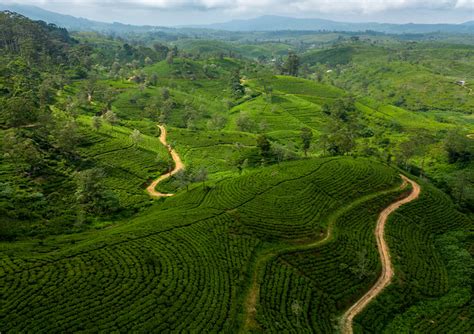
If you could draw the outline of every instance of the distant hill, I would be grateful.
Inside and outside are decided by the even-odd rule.
[[[62,64],[68,61],[68,49],[77,42],[69,36],[68,30],[40,21],[32,21],[20,14],[8,11],[0,12],[0,42],[0,53],[6,57],[19,57],[20,59],[28,61],[29,66],[36,65],[43,65]]]
[[[371,22],[365,23],[358,23],[340,22],[315,18],[304,19],[278,16],[263,16],[246,20],[237,20],[221,23],[197,26],[192,26],[196,28],[203,28],[234,31],[266,31],[289,30],[318,30],[341,31],[363,31],[370,30],[388,33],[423,33],[438,32],[461,33],[474,33],[474,26],[472,21],[461,24],[397,24],[375,23]]]
[[[83,18],[79,18],[69,15],[61,14],[43,9],[35,6],[31,6],[14,4],[0,4],[0,11],[7,10],[21,14],[33,20],[39,20],[54,24],[72,31],[95,31],[103,33],[116,33],[139,32],[146,32],[155,31],[170,30],[170,28],[151,26],[137,26],[113,22],[115,23],[108,23],[90,20]]]
[[[206,29],[232,31],[236,32],[297,30],[302,31],[341,31],[354,32],[370,30],[380,32],[397,34],[408,33],[430,33],[434,32],[455,33],[467,33],[474,34],[474,20],[460,24],[391,24],[370,22],[366,23],[360,23],[340,22],[316,18],[307,19],[268,15],[246,20],[233,20],[228,22],[205,25],[184,26],[180,28],[193,29]],[[94,31],[104,33],[114,33],[119,34],[161,31],[175,33],[183,31],[183,29],[158,26],[139,26],[120,23],[106,23],[57,13],[34,6],[11,4],[0,4],[0,10],[7,10],[16,12],[34,20],[40,20],[60,26],[72,31]]]

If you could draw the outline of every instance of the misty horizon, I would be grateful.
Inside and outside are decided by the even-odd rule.
[[[27,5],[62,14],[107,23],[116,22],[126,24],[176,27],[193,25],[214,24],[237,20],[253,19],[263,16],[279,16],[300,19],[319,19],[350,23],[429,24],[460,24],[474,19],[474,1],[469,0],[424,2],[425,1],[374,1],[368,6],[366,2],[358,1],[347,1],[335,2],[330,5],[323,1],[292,1],[270,0],[254,3],[242,0],[235,3],[223,0],[177,1],[166,1],[124,0],[115,2],[109,1],[75,1],[71,2],[61,1],[42,1],[38,4],[36,1],[25,0],[21,1],[0,1],[1,5]]]

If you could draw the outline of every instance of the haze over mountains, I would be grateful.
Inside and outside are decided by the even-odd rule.
[[[204,25],[195,27],[234,31],[265,31],[288,30],[314,30],[347,31],[363,31],[370,30],[388,33],[418,33],[441,32],[472,33],[474,32],[473,20],[462,24],[398,24],[378,23],[372,22],[362,23],[340,22],[315,18],[306,19],[267,15],[247,20],[234,20],[229,22]]]
[[[460,24],[394,24],[369,22],[363,23],[340,22],[316,18],[295,18],[279,16],[267,15],[244,20],[236,20],[220,23],[214,23],[203,25],[181,26],[176,28],[194,28],[233,31],[268,31],[291,30],[317,31],[321,30],[336,31],[351,31],[353,32],[371,30],[379,32],[399,34],[404,33],[427,33],[434,32],[457,33],[474,33],[474,20]],[[141,26],[118,23],[108,23],[95,21],[57,13],[34,6],[7,4],[0,4],[0,10],[8,10],[16,12],[35,20],[40,20],[60,26],[75,31],[95,31],[111,33],[139,32],[174,29],[172,28],[160,26],[159,21],[153,26],[147,25]]]

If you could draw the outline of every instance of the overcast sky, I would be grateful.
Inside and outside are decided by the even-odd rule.
[[[164,25],[168,26],[222,22],[227,20],[254,17],[262,15],[281,15],[297,17],[313,17],[355,22],[369,21],[399,23],[460,23],[474,19],[474,0],[68,0],[18,0],[14,1],[0,0],[0,3],[16,3],[33,5],[57,12],[108,22],[120,22],[134,24]]]

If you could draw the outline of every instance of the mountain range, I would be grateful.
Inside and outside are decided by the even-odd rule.
[[[373,22],[361,23],[340,22],[316,18],[297,18],[268,15],[250,19],[234,20],[228,22],[178,27],[182,29],[186,28],[249,32],[250,31],[280,31],[284,30],[305,31],[344,31],[353,32],[370,30],[380,32],[397,34],[410,33],[429,33],[434,32],[474,34],[474,20],[460,24],[399,24],[377,23]],[[0,10],[7,10],[19,13],[34,20],[40,20],[60,26],[72,31],[96,31],[104,33],[118,33],[162,31],[171,30],[176,31],[175,28],[145,25],[141,26],[118,23],[106,23],[57,13],[34,6],[11,4],[0,4]]]
[[[241,20],[234,20],[228,22],[197,26],[194,27],[222,30],[235,31],[265,31],[288,30],[308,30],[317,31],[321,30],[336,31],[349,31],[353,32],[370,30],[387,33],[393,33],[397,34],[406,33],[425,33],[436,32],[459,33],[474,33],[474,21],[466,22],[462,24],[416,24],[412,23],[406,24],[399,24],[377,23],[373,22],[361,23],[340,22],[316,18],[296,18],[268,15],[251,19]]]

